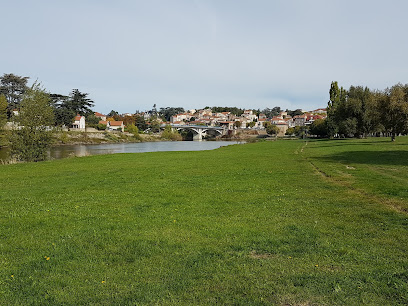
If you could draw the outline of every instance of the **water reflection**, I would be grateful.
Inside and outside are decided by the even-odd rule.
[[[77,156],[79,157],[84,156],[105,154],[126,153],[140,153],[147,152],[170,151],[191,151],[212,150],[224,146],[242,143],[243,142],[231,141],[181,141],[177,142],[155,142],[133,143],[108,144],[88,145],[67,145],[52,147],[48,153],[49,158],[54,159],[60,159],[72,156]],[[0,159],[5,160],[7,155],[7,149],[0,149]]]

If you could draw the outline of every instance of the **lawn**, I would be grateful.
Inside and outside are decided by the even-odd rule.
[[[213,151],[122,154],[76,158],[44,162],[0,166],[2,180],[0,194],[0,305],[108,305],[163,304],[167,305],[222,304],[260,305],[265,304],[292,305],[404,305],[408,303],[408,138],[400,137],[394,144],[387,139],[283,141],[254,143],[224,147]]]

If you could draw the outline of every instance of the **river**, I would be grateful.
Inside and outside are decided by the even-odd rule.
[[[224,146],[243,143],[244,142],[230,141],[162,141],[158,142],[125,143],[110,144],[70,145],[55,146],[50,148],[48,155],[50,159],[60,159],[73,156],[79,156],[77,157],[103,154],[128,153],[140,153],[147,152],[170,151],[193,151],[212,150]],[[0,149],[0,160],[5,160],[7,156],[7,149],[5,148]]]

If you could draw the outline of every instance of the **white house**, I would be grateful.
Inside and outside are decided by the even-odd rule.
[[[123,132],[124,132],[124,126],[123,121],[108,121],[108,130],[113,130],[111,131],[115,130],[117,131],[119,130]]]
[[[85,117],[78,114],[74,119],[72,126],[73,129],[81,130],[85,130]]]

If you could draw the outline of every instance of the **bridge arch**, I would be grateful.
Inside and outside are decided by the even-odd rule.
[[[188,130],[192,132],[193,134],[193,139],[196,140],[201,140],[206,136],[209,134],[217,135],[224,135],[225,133],[225,129],[221,127],[202,126],[196,125],[197,126],[181,125],[169,125],[174,129],[175,129],[179,131],[184,130]]]

